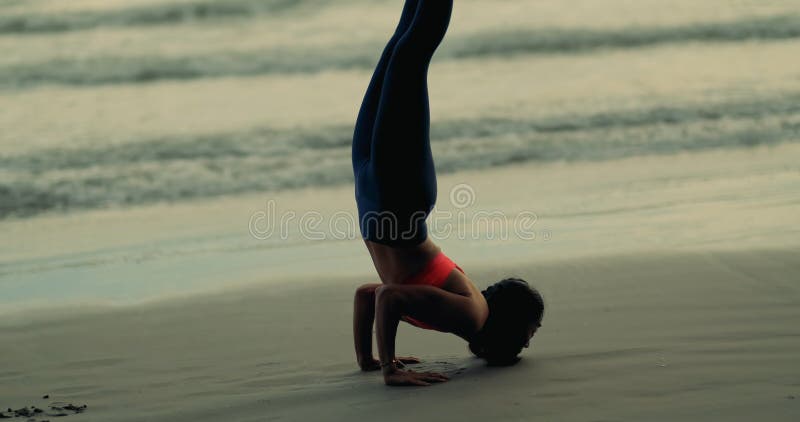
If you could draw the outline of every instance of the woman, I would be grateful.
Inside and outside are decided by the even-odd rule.
[[[512,364],[540,325],[543,309],[541,297],[521,279],[506,279],[481,292],[458,266],[440,251],[428,236],[425,219],[434,206],[436,195],[436,180],[429,138],[429,109],[427,89],[427,70],[432,56],[445,35],[452,11],[452,0],[406,0],[398,27],[383,52],[365,95],[355,127],[352,154],[360,229],[382,283],[360,285],[355,294],[354,334],[357,359],[362,371],[381,369],[387,385],[427,385],[448,380],[444,374],[403,370],[404,364],[420,362],[414,357],[395,358],[395,337],[399,321],[403,320],[416,326],[455,334],[467,341],[472,352],[492,364]],[[372,356],[372,322],[376,324],[379,361]]]

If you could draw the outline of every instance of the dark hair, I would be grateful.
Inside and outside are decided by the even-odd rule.
[[[481,292],[484,296],[489,306],[489,315],[482,329],[476,336],[475,340],[469,344],[470,351],[477,356],[486,360],[489,365],[510,365],[515,363],[519,360],[518,355],[527,341],[530,324],[540,324],[544,314],[544,302],[539,292],[525,281],[518,278],[506,278],[490,286]]]

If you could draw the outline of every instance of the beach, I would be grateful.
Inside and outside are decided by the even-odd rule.
[[[522,277],[543,294],[546,309],[542,325],[517,366],[486,367],[458,336],[399,324],[396,355],[421,358],[411,369],[446,373],[450,381],[425,388],[386,387],[379,373],[358,370],[352,334],[354,289],[379,279],[358,232],[350,158],[352,126],[375,61],[396,20],[402,1],[231,1],[223,5],[199,0],[37,1],[0,4],[0,73],[0,410],[38,406],[37,422],[67,403],[87,408],[68,414],[67,421],[344,421],[359,418],[438,420],[670,421],[675,420],[794,421],[800,417],[800,100],[800,8],[794,1],[649,1],[457,1],[450,30],[430,68],[431,136],[438,181],[438,202],[428,221],[431,236],[481,290],[506,276]]]
[[[262,288],[188,300],[92,312],[3,329],[3,400],[14,405],[41,405],[41,394],[89,405],[81,420],[347,420],[368,415],[389,420],[406,420],[412,408],[418,420],[462,420],[468,418],[571,420],[750,420],[769,414],[769,420],[794,420],[797,415],[798,286],[786,279],[784,271],[798,271],[796,251],[758,250],[746,252],[702,252],[686,254],[639,254],[543,265],[514,266],[517,272],[532,279],[548,300],[547,316],[531,347],[513,368],[490,368],[468,354],[465,343],[456,337],[426,332],[404,325],[398,331],[398,353],[420,357],[424,361],[414,368],[443,372],[452,378],[447,383],[425,388],[393,388],[384,385],[379,374],[359,372],[350,346],[353,280],[331,280],[317,286],[273,292]],[[470,274],[495,276],[495,269]]]
[[[581,166],[519,166],[491,172],[453,174],[441,183],[469,180],[497,210],[513,211],[527,194],[543,198],[539,222],[550,237],[530,240],[442,240],[443,249],[457,260],[481,289],[509,274],[527,279],[542,292],[547,305],[543,326],[518,365],[492,369],[470,355],[462,339],[400,324],[396,353],[417,356],[424,362],[414,367],[451,375],[450,382],[421,390],[386,387],[377,373],[359,372],[352,345],[352,306],[355,287],[375,279],[359,240],[304,241],[276,258],[275,247],[260,247],[248,229],[245,208],[258,209],[263,198],[235,198],[168,208],[162,206],[76,216],[53,217],[37,230],[48,233],[50,247],[59,249],[70,239],[83,239],[86,250],[116,250],[117,255],[94,252],[100,262],[63,262],[63,266],[4,275],[6,288],[14,278],[21,283],[15,302],[26,305],[14,311],[7,293],[0,334],[4,340],[2,381],[4,406],[39,405],[43,394],[90,406],[81,420],[348,420],[366,414],[404,421],[404,408],[414,408],[421,420],[460,420],[466,415],[516,421],[538,416],[547,420],[751,420],[767,413],[771,420],[793,420],[798,414],[799,289],[794,276],[800,271],[796,230],[791,227],[799,208],[798,146],[674,157],[639,158]],[[295,209],[321,198],[346,206],[344,189],[291,195]],[[21,233],[37,228],[20,221],[3,223],[4,234],[41,244]],[[172,250],[189,233],[198,244],[218,244],[218,249]],[[121,225],[137,235],[86,240],[93,233],[120,230]],[[623,171],[642,189],[612,190]],[[532,176],[552,181],[535,187],[510,181]],[[22,244],[18,251],[30,262],[34,259]],[[488,189],[498,182],[507,186],[502,193]],[[609,176],[583,178],[580,172]],[[230,238],[245,242],[237,250]]]

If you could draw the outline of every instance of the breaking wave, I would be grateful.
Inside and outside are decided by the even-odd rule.
[[[269,191],[352,183],[350,152],[352,126],[338,126],[296,130],[261,129],[196,137],[179,137],[142,140],[119,145],[52,149],[0,157],[0,217],[28,216],[47,211],[94,208],[190,199],[248,192]],[[686,151],[774,144],[800,141],[800,92],[775,98],[694,106],[661,107],[643,110],[560,116],[539,120],[511,120],[497,119],[437,121],[432,124],[432,135],[437,171],[445,173],[461,170],[486,168],[530,161],[604,160],[638,155],[667,154]]]

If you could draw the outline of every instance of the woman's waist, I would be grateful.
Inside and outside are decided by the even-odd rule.
[[[440,250],[434,257],[427,262],[423,268],[411,276],[404,280],[404,284],[433,285],[440,288],[454,269],[458,267],[449,257],[442,252]]]
[[[404,279],[414,274],[426,266],[441,250],[427,237],[423,241],[412,245],[390,245],[366,239],[365,243],[376,266],[381,274],[393,279]]]

